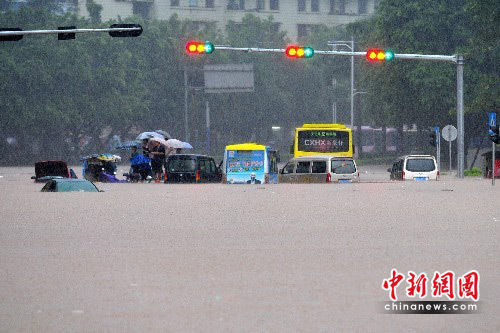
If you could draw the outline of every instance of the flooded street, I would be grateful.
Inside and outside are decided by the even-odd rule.
[[[173,331],[365,331],[410,330],[473,331],[499,331],[499,253],[500,189],[486,180],[445,178],[438,182],[399,182],[344,184],[324,184],[232,185],[96,184],[105,193],[39,193],[43,185],[32,183],[33,168],[0,168],[0,331]],[[382,280],[390,278],[391,270],[425,272],[430,280],[435,272],[454,271],[457,277],[476,269],[481,275],[479,314],[443,316],[380,314],[377,303],[389,300],[389,292],[382,289]],[[366,167],[366,179],[387,181],[388,173]],[[405,300],[405,281],[397,290],[400,299]]]

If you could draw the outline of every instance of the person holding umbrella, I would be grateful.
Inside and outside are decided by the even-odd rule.
[[[158,142],[156,141],[151,141],[152,145],[153,145],[151,151],[150,150],[151,160],[151,165],[155,178],[155,182],[159,184],[162,177],[163,171],[163,166],[166,154],[165,148]]]

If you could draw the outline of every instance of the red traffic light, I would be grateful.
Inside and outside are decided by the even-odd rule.
[[[309,58],[313,56],[314,55],[314,51],[313,49],[309,47],[290,46],[286,49],[285,53],[288,57],[293,58]]]
[[[366,59],[370,62],[381,62],[391,60],[395,57],[393,52],[389,50],[375,49],[369,49],[366,53]]]
[[[212,43],[208,42],[201,42],[191,41],[186,44],[186,50],[188,54],[208,54],[212,53],[214,49],[214,45]]]

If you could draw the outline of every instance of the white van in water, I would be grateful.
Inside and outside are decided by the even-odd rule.
[[[341,182],[359,182],[359,174],[355,162],[352,158],[344,157],[312,156],[310,157],[302,157],[294,158],[287,163],[284,168],[280,170],[279,179],[278,183],[318,183]]]
[[[413,180],[418,181],[435,180],[439,180],[439,173],[434,156],[428,155],[407,155],[400,158],[394,162],[392,168],[389,168],[390,176],[390,180]]]

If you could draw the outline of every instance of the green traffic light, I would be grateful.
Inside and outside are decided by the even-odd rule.
[[[308,47],[304,48],[304,58],[309,58],[313,56],[314,55],[314,51],[311,47]]]
[[[206,54],[209,54],[213,52],[214,50],[214,45],[210,42],[207,41],[204,45],[204,50]]]
[[[394,54],[393,51],[389,50],[386,50],[385,53],[385,60],[387,60],[388,61],[393,59],[394,58]]]

